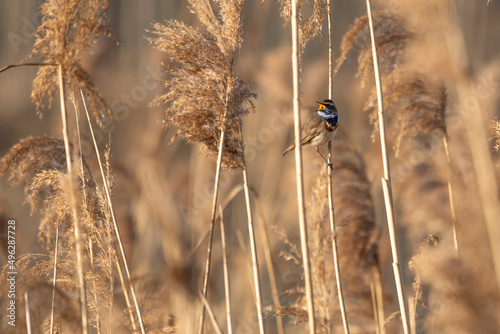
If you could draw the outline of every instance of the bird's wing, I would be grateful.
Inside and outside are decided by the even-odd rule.
[[[301,133],[301,145],[307,144],[314,138],[319,135],[322,130],[322,118],[315,112],[311,114],[304,124],[302,125],[300,133]],[[290,146],[283,152],[282,156],[289,152],[295,148],[295,139]]]
[[[303,145],[307,144],[314,138],[321,134],[323,120],[316,112],[310,116],[306,121],[302,127],[301,130],[301,144]]]

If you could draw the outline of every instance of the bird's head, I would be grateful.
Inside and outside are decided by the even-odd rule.
[[[326,99],[321,102],[317,101],[319,105],[317,112],[318,112],[318,115],[325,119],[329,119],[335,117],[337,117],[338,112],[337,108],[332,100]]]

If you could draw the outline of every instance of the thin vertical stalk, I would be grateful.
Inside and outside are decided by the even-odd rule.
[[[372,280],[370,283],[370,288],[372,304],[372,308],[374,317],[374,319],[376,326],[376,334],[380,334],[381,332],[381,325],[379,317],[377,301],[377,300],[374,281]]]
[[[96,154],[103,183],[105,190],[107,200],[112,219],[114,229],[117,239],[127,279],[127,285],[130,290],[131,294],[133,300],[142,334],[145,334],[146,332],[141,313],[139,305],[137,299],[134,287],[131,281],[131,276],[126,256],[120,231],[118,226],[116,217],[112,203],[111,199],[111,195],[108,183],[104,172],[103,165],[101,160],[99,151],[95,137],[88,110],[86,104],[83,92],[84,91],[80,90],[84,107],[92,138]]]
[[[67,112],[65,100],[64,80],[62,64],[58,68],[59,78],[60,100],[62,124],[62,132],[64,141],[69,183],[69,198],[71,205],[73,219],[76,255],[77,261],[77,272],[79,284],[80,299],[80,303],[82,319],[82,330],[83,334],[88,334],[88,316],[86,304],[86,298],[85,275],[83,265],[82,244],[80,231],[79,220],[75,199],[75,191],[70,147],[69,142]]]
[[[385,206],[386,210],[388,227],[392,252],[394,276],[396,285],[401,316],[404,332],[406,334],[410,333],[406,300],[404,292],[402,276],[400,270],[395,228],[393,200],[390,173],[390,169],[385,126],[383,100],[381,78],[379,70],[379,66],[375,34],[373,26],[373,20],[370,0],[366,0],[370,31],[374,69],[374,73],[376,85],[378,105],[378,115],[380,134],[381,149],[384,171],[384,176],[382,179],[382,185],[384,192]]]
[[[26,292],[24,293],[25,305],[25,314],[26,322],[27,334],[32,334],[33,332],[33,326],[30,308],[29,306],[29,302],[28,293]]]
[[[292,29],[292,61],[293,83],[293,97],[294,125],[295,143],[297,143],[295,151],[296,175],[300,236],[304,270],[305,282],[305,286],[309,324],[309,330],[310,334],[315,334],[316,330],[315,316],[313,296],[313,288],[311,275],[307,229],[305,213],[304,187],[303,182],[302,159],[302,151],[300,143],[300,130],[301,126],[299,98],[299,75],[298,52],[298,23],[297,0],[292,0],[291,31]]]
[[[346,312],[341,279],[337,245],[334,209],[333,200],[333,172],[331,167],[332,163],[332,142],[328,141],[328,164],[326,168],[328,169],[328,191],[329,211],[330,225],[332,236],[332,248],[336,278],[338,298],[342,317],[344,332],[345,334],[349,334],[349,327]],[[327,5],[329,40],[329,99],[332,100],[333,96],[333,48],[332,41],[333,37],[332,28],[332,19],[331,0],[327,0]]]
[[[416,315],[417,305],[418,301],[414,297],[410,297],[408,303],[409,301],[409,308],[410,328],[412,332],[413,333],[417,333],[416,330],[416,323],[417,313]]]
[[[378,265],[373,265],[373,279],[375,291],[375,295],[377,310],[378,315],[377,318],[379,322],[379,328],[380,334],[385,334],[385,327],[384,325],[385,317],[383,299],[383,295],[381,279],[380,272]]]
[[[329,182],[328,189],[329,211],[330,225],[332,236],[332,247],[334,263],[334,267],[336,276],[337,291],[342,318],[344,331],[345,334],[350,334],[349,327],[346,312],[341,280],[339,259],[338,258],[338,253],[336,235],[335,219],[333,201],[333,195],[332,168],[330,168],[332,161],[332,144],[329,140],[328,147],[329,152],[328,159],[328,164],[326,167],[328,171]]]
[[[450,155],[449,150],[448,140],[446,134],[443,134],[443,142],[447,159],[448,169],[448,189],[450,205],[450,209],[452,217],[452,225],[454,245],[456,254],[459,255],[458,243],[457,226],[457,220],[452,186],[451,179],[452,168]]]
[[[272,259],[272,254],[270,248],[270,244],[267,231],[267,227],[262,210],[261,200],[254,189],[250,188],[251,193],[252,192],[257,209],[259,217],[259,227],[261,234],[267,269],[268,271],[273,301],[276,308],[281,309],[281,306],[279,298],[279,293],[277,285],[277,281]],[[284,328],[282,318],[281,316],[276,316],[276,319],[278,334],[284,334]]]
[[[264,321],[263,317],[262,302],[262,298],[260,278],[257,253],[254,227],[252,213],[251,209],[250,198],[246,165],[244,158],[244,153],[243,144],[242,144],[243,174],[244,187],[245,199],[247,214],[250,243],[252,260],[252,264],[254,283],[255,289],[256,305],[258,314],[259,330],[261,334],[265,334],[266,333]]]
[[[51,309],[50,324],[51,322],[50,329],[50,334],[54,334],[54,321],[55,305],[56,285],[57,271],[58,249],[59,231],[59,227],[56,227],[55,247],[54,256],[54,272],[53,276],[52,293]]]
[[[405,296],[402,279],[397,252],[396,237],[393,212],[392,207],[392,198],[390,192],[390,187],[388,181],[382,177],[382,184],[385,202],[388,224],[390,241],[393,259],[393,263],[392,263],[395,281],[398,298],[398,302],[400,307],[401,317],[405,334],[410,334],[408,315]]]
[[[327,0],[328,25],[329,40],[329,49],[328,47],[329,55],[329,92],[329,99],[332,100],[333,94],[333,47],[332,43],[333,37],[333,32],[332,23],[333,21],[332,16],[331,1],[333,0]]]
[[[224,223],[223,212],[222,205],[219,208],[220,222],[221,236],[222,252],[223,262],[224,284],[226,304],[226,308],[227,328],[228,334],[232,334],[231,306],[230,287],[230,283],[228,269],[227,256],[226,243]]]
[[[211,264],[211,260],[213,241],[214,229],[219,186],[220,174],[222,163],[223,150],[224,144],[225,132],[224,127],[221,131],[217,163],[214,189],[212,207],[212,211],[210,224],[208,246],[204,280],[202,294],[205,299],[207,298],[208,284]],[[205,303],[202,303],[202,308],[200,318],[199,329],[199,333],[203,334],[204,329],[205,311]]]
[[[128,290],[126,287],[125,282],[122,271],[117,255],[115,253],[115,255],[114,259],[116,264],[118,273],[124,296],[127,309],[131,323],[133,331],[137,331],[137,327],[134,316],[133,317],[132,305],[130,302],[129,293],[128,295]]]

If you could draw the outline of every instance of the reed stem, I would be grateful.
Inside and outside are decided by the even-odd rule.
[[[117,239],[126,275],[128,288],[129,288],[133,300],[142,334],[145,334],[146,332],[139,305],[137,299],[134,287],[131,280],[131,276],[126,255],[124,250],[123,241],[119,229],[113,205],[111,199],[111,194],[107,180],[104,171],[102,162],[91,122],[89,113],[86,104],[83,92],[84,91],[80,90],[84,107],[92,138],[95,150],[104,187],[109,208],[111,215],[113,226]]]
[[[224,127],[221,131],[217,163],[214,189],[212,207],[212,211],[210,223],[207,256],[205,268],[205,273],[202,294],[205,299],[207,298],[209,276],[210,272],[214,230],[215,220],[220,178],[220,174],[222,163],[223,150],[224,144],[225,132]],[[199,333],[203,334],[204,329],[205,311],[205,303],[202,303],[202,308],[200,317],[199,328]]]
[[[77,272],[79,284],[80,299],[80,303],[82,319],[82,334],[88,334],[88,316],[86,304],[86,298],[85,275],[83,265],[82,245],[78,214],[76,206],[74,181],[70,147],[69,140],[68,129],[67,112],[65,100],[64,78],[62,65],[58,65],[60,100],[62,124],[62,131],[65,150],[68,175],[69,197],[70,205],[72,212],[73,219],[75,244],[77,263]]]
[[[33,332],[33,326],[31,313],[29,304],[29,300],[28,293],[26,292],[24,293],[25,305],[25,314],[26,322],[27,334],[32,334]]]
[[[58,251],[59,231],[59,227],[56,227],[55,247],[54,254],[54,272],[53,276],[52,293],[51,307],[50,334],[54,334],[54,323],[55,303],[56,287],[57,269]]]
[[[302,164],[302,152],[301,145],[297,144],[295,151],[296,175],[300,236],[304,271],[305,281],[305,287],[309,324],[309,334],[316,334],[316,327],[314,306],[312,281],[310,265],[309,251],[306,220]],[[301,126],[299,96],[299,75],[298,52],[298,12],[297,10],[298,0],[292,0],[292,13],[291,17],[292,37],[292,61],[293,83],[293,98],[294,124],[295,144],[300,142],[300,130]]]
[[[262,296],[259,269],[255,235],[252,212],[251,209],[249,189],[248,182],[248,178],[246,166],[244,158],[243,144],[242,146],[243,166],[244,164],[243,173],[244,189],[247,212],[248,225],[252,260],[252,264],[254,283],[255,289],[256,305],[258,314],[259,330],[261,334],[265,334],[266,332],[264,320],[263,316],[262,301]]]
[[[226,304],[226,308],[227,328],[228,334],[232,334],[231,304],[230,289],[230,284],[228,268],[226,243],[224,223],[223,210],[222,206],[219,207],[220,222],[221,236],[222,252],[223,264],[224,284]]]
[[[332,161],[332,144],[329,140],[328,147],[329,151],[328,160],[328,166],[327,164],[329,182],[328,189],[329,211],[330,225],[332,236],[332,247],[334,263],[334,267],[336,276],[337,291],[342,318],[344,331],[345,334],[350,334],[347,316],[345,307],[345,303],[343,294],[341,277],[340,270],[340,265],[338,256],[338,252],[336,236],[336,231],[334,210],[333,201],[333,191],[332,168],[330,168]]]
[[[207,310],[208,313],[215,331],[218,334],[222,334],[222,330],[221,330],[216,318],[207,300],[204,295],[200,292],[200,296],[202,303]]]
[[[448,169],[449,170],[448,175],[448,189],[450,205],[450,209],[452,217],[452,225],[454,245],[455,251],[458,257],[459,253],[458,243],[457,226],[458,222],[455,209],[453,192],[451,179],[452,175],[452,168],[450,155],[449,150],[448,139],[446,135],[447,134],[443,134],[443,142],[447,159]]]
[[[382,182],[389,233],[392,253],[394,277],[396,285],[401,316],[404,332],[406,334],[410,333],[407,308],[403,285],[403,281],[399,265],[398,250],[396,241],[396,237],[392,191],[390,173],[389,155],[388,154],[386,134],[384,114],[382,86],[378,58],[375,34],[373,24],[373,20],[370,0],[366,0],[367,12],[369,22],[372,50],[374,69],[374,73],[376,85],[378,106],[378,115],[380,134],[381,149],[382,155],[384,174]]]
[[[259,218],[259,227],[261,234],[267,269],[269,277],[270,285],[272,294],[273,302],[276,308],[281,309],[281,304],[279,298],[279,293],[276,276],[273,264],[271,249],[268,235],[264,215],[262,211],[262,207],[260,198],[254,189],[250,187],[250,191],[252,192],[257,209],[258,214]],[[284,334],[284,330],[283,321],[281,316],[276,316],[276,319],[278,334]]]
[[[332,248],[334,261],[334,265],[336,277],[337,289],[344,330],[345,334],[350,334],[343,293],[341,279],[336,236],[335,217],[334,213],[333,196],[333,175],[331,166],[332,164],[332,142],[328,141],[328,163],[327,167],[328,171],[328,191],[329,211],[330,225],[332,236]],[[329,53],[329,99],[332,100],[333,96],[333,48],[332,41],[333,37],[332,28],[332,19],[331,0],[327,0],[328,23],[329,39],[329,45],[328,49]]]

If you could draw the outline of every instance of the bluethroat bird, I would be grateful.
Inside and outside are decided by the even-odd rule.
[[[320,152],[319,150],[319,146],[325,144],[335,136],[339,126],[339,120],[338,111],[333,101],[326,99],[321,102],[317,101],[319,105],[317,112],[311,115],[305,122],[301,128],[300,135],[300,143],[302,146],[307,145],[311,145],[315,146],[317,151],[328,164],[328,162]],[[283,152],[282,157],[296,147],[295,141]],[[333,169],[332,165],[329,163],[329,167]]]

